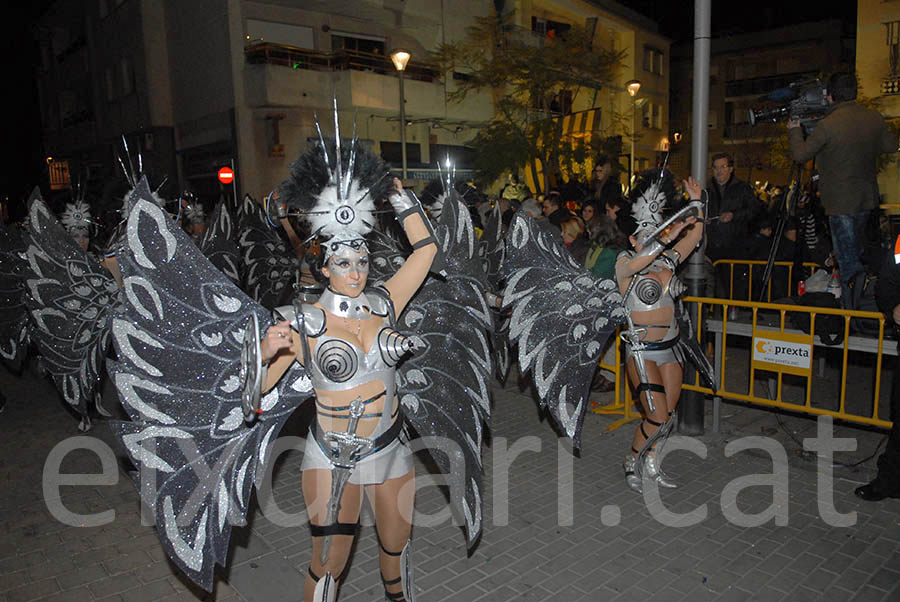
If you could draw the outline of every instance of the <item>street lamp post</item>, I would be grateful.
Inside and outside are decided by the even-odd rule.
[[[399,95],[400,117],[401,150],[402,176],[403,181],[407,179],[407,160],[406,137],[405,101],[404,88],[404,72],[411,55],[409,52],[402,49],[396,49],[391,54],[391,59],[395,67],[399,74]]]
[[[635,140],[636,110],[637,107],[635,98],[639,91],[642,85],[639,80],[633,79],[626,83],[625,87],[631,98],[632,110],[630,157],[629,188],[630,189],[634,173],[635,149]]]

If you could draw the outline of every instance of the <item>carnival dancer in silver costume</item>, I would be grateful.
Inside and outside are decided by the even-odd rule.
[[[676,268],[701,242],[703,234],[701,192],[699,184],[691,178],[684,184],[693,202],[664,223],[660,214],[674,190],[670,177],[657,176],[646,179],[642,190],[634,201],[632,210],[638,227],[629,239],[634,249],[620,253],[616,265],[616,277],[626,310],[626,330],[621,334],[626,344],[627,372],[640,398],[644,416],[634,435],[630,454],[626,456],[623,465],[628,485],[636,491],[642,491],[642,477],[653,479],[662,487],[678,486],[660,471],[656,454],[674,426],[676,409],[682,384],[684,356],[683,349],[684,337],[680,325],[681,311],[679,298],[685,291],[685,287],[675,273]]]
[[[264,390],[272,387],[296,359],[309,371],[316,397],[317,417],[310,431],[303,463],[303,491],[309,513],[314,551],[306,585],[305,600],[312,600],[316,586],[341,575],[349,557],[365,491],[374,508],[381,553],[381,571],[387,597],[391,600],[410,600],[412,594],[406,585],[404,559],[411,530],[414,487],[414,474],[411,451],[398,439],[403,422],[396,390],[394,366],[414,344],[394,329],[395,316],[403,309],[424,280],[438,251],[419,202],[404,192],[397,179],[395,192],[389,197],[414,249],[401,268],[379,289],[365,291],[369,268],[362,222],[369,221],[373,207],[367,211],[356,204],[353,211],[361,213],[357,221],[348,216],[347,223],[318,224],[317,231],[330,238],[325,242],[321,272],[329,283],[317,303],[280,311],[288,319],[271,327],[262,342],[262,361],[269,362]]]

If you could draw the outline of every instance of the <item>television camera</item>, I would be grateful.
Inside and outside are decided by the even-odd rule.
[[[780,106],[769,109],[749,109],[749,123],[753,126],[760,122],[769,121],[774,123],[790,120],[797,120],[803,128],[805,133],[809,134],[818,121],[823,118],[829,106],[826,99],[827,93],[825,87],[820,80],[816,78],[791,83],[785,88],[777,89],[762,98],[762,100],[776,103]]]

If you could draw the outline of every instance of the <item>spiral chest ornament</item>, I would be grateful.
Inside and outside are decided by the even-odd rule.
[[[642,304],[649,306],[657,303],[661,297],[663,289],[661,284],[653,278],[643,278],[634,286],[634,293]]]
[[[359,368],[357,354],[353,347],[348,342],[338,339],[332,339],[319,344],[316,348],[314,360],[322,373],[331,381],[340,383],[350,380],[357,372]]]

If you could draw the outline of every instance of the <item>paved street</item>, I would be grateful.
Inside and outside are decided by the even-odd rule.
[[[485,450],[484,535],[469,557],[461,530],[446,519],[446,497],[422,463],[418,464],[417,525],[413,532],[418,601],[597,600],[900,600],[900,500],[864,504],[852,495],[853,488],[874,476],[874,458],[869,458],[883,440],[883,432],[836,425],[833,436],[855,439],[857,451],[836,453],[835,460],[845,466],[834,467],[834,511],[817,503],[817,479],[824,480],[830,468],[802,449],[802,439],[816,437],[816,421],[723,403],[722,429],[691,440],[702,452],[671,451],[663,466],[682,487],[660,492],[662,508],[625,488],[620,461],[630,445],[633,427],[605,430],[615,417],[589,414],[584,427],[584,448],[576,458],[541,417],[529,395],[518,392],[513,374],[506,389],[495,385],[492,438]],[[267,602],[298,601],[311,549],[299,489],[299,452],[287,451],[275,463],[273,492],[264,511],[256,505],[248,528],[234,530],[229,568],[222,570],[211,596],[188,583],[165,558],[152,527],[141,526],[136,492],[124,471],[104,483],[60,488],[61,505],[75,514],[115,510],[115,520],[101,527],[68,526],[50,516],[55,492],[42,490],[42,472],[53,447],[68,438],[81,435],[50,384],[28,372],[20,379],[0,370],[0,386],[11,402],[0,418],[0,512],[0,602],[200,600]],[[384,600],[377,567],[377,545],[370,517],[366,516],[341,596],[343,602]],[[61,473],[101,473],[100,456],[82,448],[63,457]],[[787,473],[787,490],[733,481],[735,477]],[[308,413],[290,421],[282,436],[303,436]],[[698,510],[706,512],[689,526],[672,526],[674,515]],[[746,526],[749,515],[764,512],[774,503],[781,517],[762,517],[758,526]],[[88,436],[92,441],[113,445],[108,431],[101,422]],[[777,460],[759,446],[775,444]],[[854,526],[828,526],[849,518]],[[749,444],[742,452],[725,446]],[[107,403],[115,394],[107,386]]]

